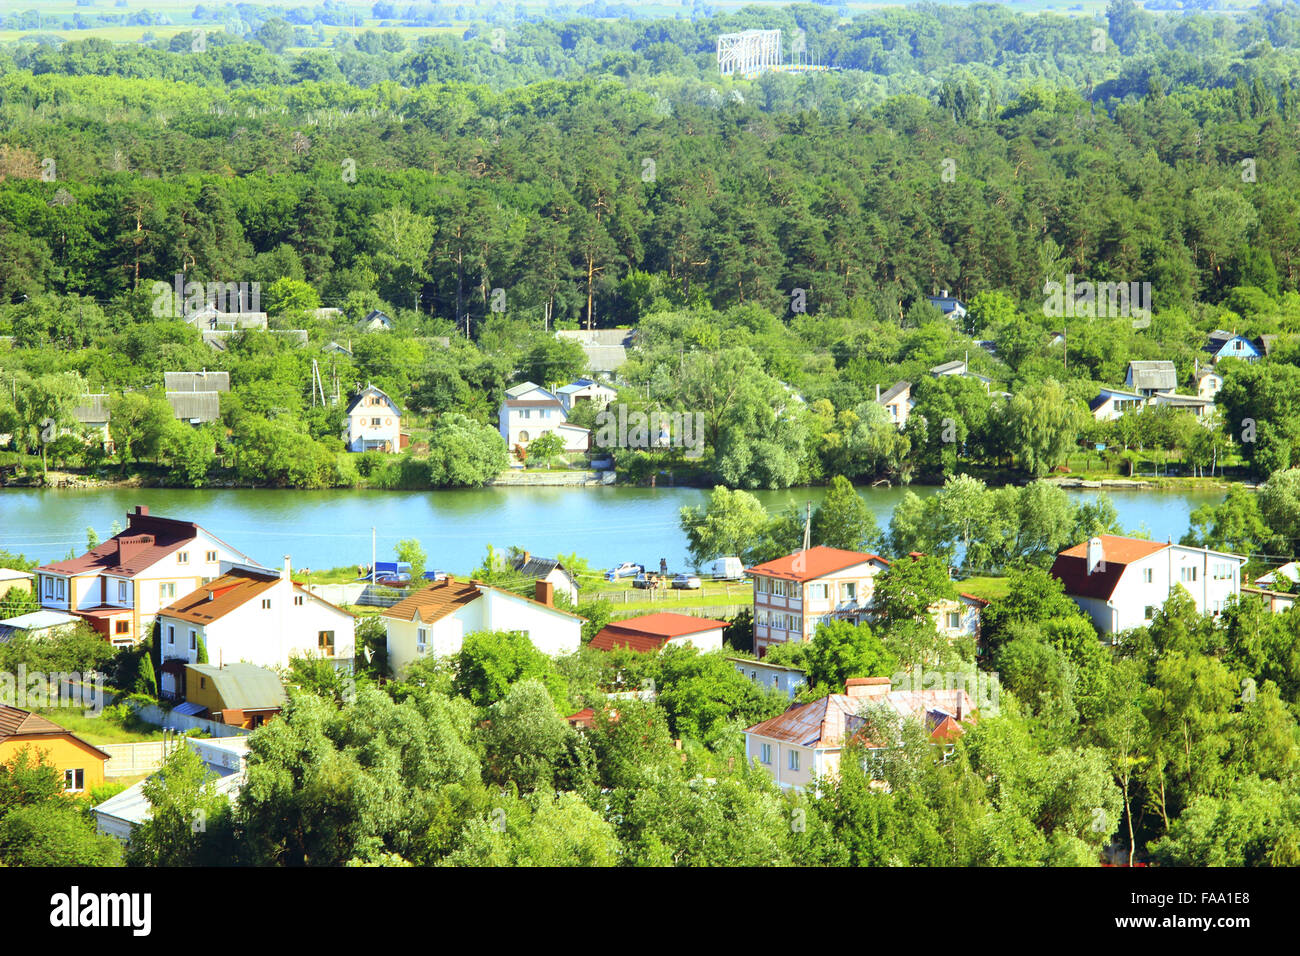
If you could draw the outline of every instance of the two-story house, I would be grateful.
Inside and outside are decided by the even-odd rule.
[[[1177,383],[1177,373],[1175,363],[1169,360],[1129,361],[1126,372],[1125,385],[1148,400],[1159,394],[1170,394],[1176,391]]]
[[[822,621],[843,618],[857,624],[868,618],[875,577],[889,566],[889,561],[876,555],[818,546],[748,568],[753,584],[754,622],[754,647],[761,659],[769,646],[793,640],[809,641]]]
[[[371,384],[368,385],[353,396],[346,410],[347,428],[345,439],[349,451],[358,453],[370,451],[396,453],[402,450],[401,420],[402,412],[394,401],[384,392]]]
[[[911,411],[915,404],[911,396],[912,383],[904,380],[896,383],[882,393],[878,385],[875,402],[884,408],[889,418],[897,427],[902,428],[906,423]]]
[[[1050,573],[1063,582],[1065,592],[1088,615],[1102,635],[1115,635],[1127,629],[1149,624],[1177,585],[1189,592],[1199,613],[1218,615],[1229,598],[1240,593],[1242,568],[1247,559],[1242,556],[1206,549],[1113,535],[1102,535],[1058,553]]]
[[[844,747],[855,741],[868,753],[881,747],[867,737],[865,717],[870,707],[882,707],[904,719],[921,720],[933,743],[941,745],[962,734],[975,717],[975,708],[965,689],[892,690],[890,677],[848,679],[844,694],[833,694],[809,703],[792,706],[780,715],[745,729],[746,760],[768,771],[782,789],[805,790],[817,779],[837,776]]]
[[[590,442],[590,430],[567,424],[567,414],[565,404],[554,393],[531,382],[525,382],[507,389],[498,413],[499,430],[509,449],[526,448],[529,443],[541,435],[554,432],[563,437],[566,451],[577,452],[588,450]]]
[[[536,582],[535,600],[475,581],[460,581],[448,574],[443,579],[415,592],[381,613],[386,625],[388,661],[395,675],[402,676],[412,663],[427,656],[443,657],[459,653],[466,634],[484,631],[510,631],[524,633],[535,647],[552,656],[574,653],[580,646],[582,617],[555,607],[553,586],[543,581]]]
[[[589,403],[598,409],[603,409],[616,399],[618,394],[615,389],[589,378],[580,378],[557,389],[555,394],[561,402],[566,414],[571,414],[575,408],[584,403]]]
[[[37,594],[43,608],[79,615],[115,646],[131,646],[147,635],[160,609],[221,574],[222,561],[257,565],[248,558],[193,522],[150,515],[147,507],[137,506],[127,517],[127,528],[79,557],[43,565],[35,570]]]
[[[1215,364],[1226,358],[1236,358],[1249,363],[1253,363],[1263,356],[1263,345],[1236,333],[1223,330],[1215,330],[1208,335],[1203,350],[1210,355],[1210,361]]]
[[[338,667],[351,667],[355,652],[355,616],[292,582],[290,560],[286,555],[282,570],[267,569],[252,565],[224,563],[220,576],[189,592],[158,612],[161,659],[160,690],[164,696],[184,696],[185,665],[198,663],[200,641],[206,650],[208,663],[221,664],[241,662],[268,668],[286,668],[293,657],[326,659]]]

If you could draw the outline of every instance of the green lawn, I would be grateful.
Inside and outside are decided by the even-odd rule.
[[[1009,579],[1000,577],[976,576],[956,583],[959,590],[987,600],[994,600],[1006,597],[1009,592]]]
[[[88,716],[82,709],[57,707],[35,710],[43,716],[93,745],[128,743],[162,740],[164,736],[161,728],[133,719],[124,724],[117,723],[102,713],[97,716]]]

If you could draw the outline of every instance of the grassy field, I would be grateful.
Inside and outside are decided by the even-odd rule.
[[[1009,592],[1009,581],[1005,578],[982,576],[975,576],[957,583],[958,590],[988,600],[994,600],[1006,597]]]
[[[95,745],[141,742],[163,740],[163,729],[145,723],[137,718],[124,723],[119,723],[102,714],[88,717],[80,708],[48,708],[35,711],[80,737],[88,743]]]

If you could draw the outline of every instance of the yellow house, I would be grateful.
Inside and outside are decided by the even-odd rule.
[[[25,748],[44,753],[48,761],[63,774],[66,790],[75,793],[86,792],[104,782],[104,767],[111,755],[84,741],[64,728],[41,716],[15,707],[0,705],[0,762],[8,762]]]
[[[32,573],[6,568],[0,568],[0,599],[4,598],[11,589],[31,593],[32,589],[32,581],[34,576]]]

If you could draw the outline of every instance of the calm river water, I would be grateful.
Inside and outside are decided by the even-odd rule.
[[[101,539],[109,536],[114,519],[125,527],[127,511],[141,503],[154,514],[194,521],[263,564],[276,565],[286,553],[297,567],[325,568],[370,563],[372,525],[376,530],[378,560],[392,560],[393,545],[401,538],[418,537],[430,557],[427,566],[465,574],[481,563],[487,543],[503,549],[514,544],[538,554],[578,553],[599,568],[629,560],[655,567],[662,556],[675,569],[687,565],[685,538],[677,522],[680,508],[705,501],[706,490],[683,488],[544,488],[532,487],[425,492],[129,489],[63,490],[0,489],[0,549],[47,561],[86,547],[86,528],[93,527]],[[1145,529],[1155,539],[1178,538],[1187,530],[1190,512],[1201,504],[1222,500],[1221,492],[1110,491],[1125,529]],[[756,493],[769,512],[821,501],[823,488]],[[904,489],[861,489],[883,529]],[[1096,491],[1069,490],[1075,501],[1095,498]],[[921,495],[933,493],[933,488],[913,487]]]

